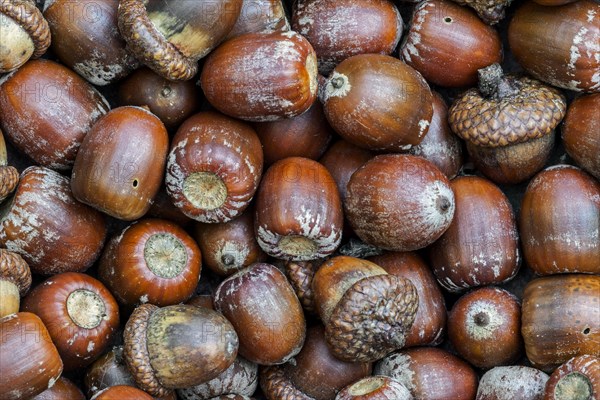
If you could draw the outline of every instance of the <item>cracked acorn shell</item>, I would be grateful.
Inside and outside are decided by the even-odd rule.
[[[145,0],[120,0],[118,12],[118,24],[121,35],[127,43],[127,49],[138,59],[163,77],[172,80],[190,80],[197,72],[199,59],[205,56],[224,39],[233,27],[240,13],[243,0],[227,0],[216,2],[208,0],[188,1]]]
[[[574,357],[556,369],[550,377],[546,385],[544,400],[575,399],[573,400],[586,399],[597,399],[600,394],[600,358],[590,355],[583,355]]]
[[[554,145],[554,130],[566,113],[566,100],[560,91],[528,77],[518,77],[504,74],[499,64],[494,64],[479,70],[479,87],[470,89],[454,101],[449,111],[449,121],[451,128],[455,134],[467,141],[467,149],[477,168],[496,183],[513,184],[528,179],[543,167]]]
[[[297,116],[308,110],[316,100],[318,84],[317,59],[313,48],[304,37],[293,31],[279,32],[248,33],[226,41],[214,50],[205,61],[200,78],[200,84],[209,103],[224,114],[243,120],[259,122],[273,121]]]
[[[25,296],[31,287],[32,279],[30,268],[19,254],[0,248],[0,318],[16,313],[19,311],[21,297]]]
[[[47,22],[44,18],[40,10],[36,7],[35,2],[28,0],[2,0],[0,3],[0,29],[2,32],[2,39],[0,42],[0,74],[13,71],[25,64],[31,58],[38,58],[44,54],[50,45],[51,41],[51,32]]]
[[[150,304],[143,304],[135,309],[125,326],[124,334],[124,357],[138,387],[154,396],[163,397],[171,394],[173,389],[185,388],[197,385],[212,379],[227,369],[236,359],[238,347],[238,337],[231,323],[222,315],[212,310],[188,305],[174,305],[161,308]]]
[[[323,104],[326,117],[335,131],[346,140],[360,147],[375,151],[397,152],[407,150],[420,143],[427,132],[433,115],[433,99],[431,90],[422,75],[403,62],[391,56],[376,54],[361,54],[346,59],[337,65],[320,90],[320,98]]]
[[[353,362],[372,362],[405,345],[406,337],[414,321],[418,305],[418,296],[415,286],[407,279],[388,274],[384,269],[369,261],[347,256],[337,256],[325,262],[319,269],[313,279],[313,290],[317,309],[326,329],[326,337],[332,353],[342,361]]]

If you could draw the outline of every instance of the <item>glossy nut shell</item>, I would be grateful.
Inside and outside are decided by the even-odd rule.
[[[85,396],[77,386],[72,382],[66,378],[61,376],[52,387],[46,390],[40,394],[32,398],[31,400],[61,400],[65,399],[74,400],[86,400]]]
[[[592,94],[577,98],[569,106],[562,128],[562,137],[567,153],[574,159],[577,164],[599,180],[600,180],[600,116],[594,110],[600,109],[600,94]]]
[[[364,378],[348,386],[339,392],[334,399],[338,400],[411,400],[412,396],[405,386],[393,379],[386,376],[374,376]]]

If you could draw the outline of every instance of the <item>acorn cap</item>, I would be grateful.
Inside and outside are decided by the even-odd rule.
[[[349,362],[372,362],[381,358],[387,354],[404,346],[406,336],[413,324],[418,306],[418,294],[414,285],[407,279],[387,274],[367,277],[360,280],[352,285],[344,294],[334,309],[326,326],[326,338],[332,352],[338,359]]]
[[[29,266],[28,265],[19,254],[4,249],[0,249],[0,280],[4,280],[12,282],[18,288],[20,297],[22,297],[26,295],[30,288],[32,283],[32,278]]]
[[[51,33],[48,23],[39,9],[36,7],[35,2],[26,0],[0,0],[0,13],[4,14],[12,19],[16,22],[28,33],[34,44],[35,49],[31,58],[38,58],[43,55],[51,44]]]
[[[322,263],[323,259],[318,259],[311,261],[290,261],[285,264],[286,275],[305,311],[311,313],[316,313],[316,308],[312,286],[313,277]]]
[[[16,168],[9,166],[0,166],[0,202],[1,202],[16,189],[19,181],[19,174]]]
[[[455,134],[477,146],[486,147],[501,147],[543,137],[552,132],[565,115],[566,111],[566,100],[559,90],[545,85],[539,81],[525,77],[518,78],[513,76],[503,74],[501,67],[497,63],[479,70],[479,89],[468,89],[464,94],[453,103],[449,110],[449,122],[452,129]]]
[[[260,386],[263,392],[268,399],[302,400],[315,400],[314,398],[307,395],[295,387],[289,378],[285,375],[283,366],[263,367],[260,372]]]
[[[481,19],[488,24],[493,25],[497,23],[505,17],[505,10],[512,2],[512,0],[454,0],[456,3],[468,6],[475,10]]]
[[[160,383],[156,377],[150,362],[150,358],[147,346],[147,330],[150,318],[159,307],[151,304],[142,304],[134,310],[126,324],[123,335],[124,339],[124,350],[123,354],[128,368],[138,386],[145,391],[156,397],[166,397],[173,392],[166,388]]]
[[[198,64],[197,60],[184,56],[178,49],[163,36],[150,20],[145,6],[148,0],[121,0],[118,9],[118,24],[121,35],[127,44],[127,49],[140,61],[160,75],[171,80],[189,80],[198,72]]]

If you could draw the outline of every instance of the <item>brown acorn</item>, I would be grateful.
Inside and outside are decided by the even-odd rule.
[[[44,16],[48,21],[52,35],[52,49],[61,62],[76,72],[92,84],[102,86],[112,83],[124,77],[137,67],[137,61],[125,50],[125,42],[119,34],[117,24],[118,2],[111,0],[85,0],[74,2],[67,0],[54,0],[45,4],[44,11]]]
[[[294,3],[292,19],[292,28],[307,38],[314,48],[316,52],[319,64],[319,72],[324,75],[329,74],[334,67],[346,58],[359,54],[371,53],[390,54],[394,51],[402,35],[403,23],[400,13],[392,1],[370,0],[357,2],[352,0],[331,1],[323,0],[302,0]]]
[[[594,356],[600,356],[600,348],[597,344],[600,340],[600,298],[598,294],[600,290],[600,276],[594,275],[572,274],[564,274],[538,278],[529,282],[525,288],[522,305],[522,333],[528,358],[534,366],[545,371],[551,371],[571,358],[579,355],[588,354]]]
[[[496,185],[484,178],[473,176],[460,176],[451,181],[450,185],[454,193],[456,205],[455,215],[449,228],[428,250],[431,266],[441,286],[452,292],[458,292],[472,287],[503,283],[515,277],[520,267],[520,259],[517,226],[511,204],[506,196]]]
[[[110,400],[117,399],[140,400],[153,400],[153,397],[141,390],[131,386],[121,385],[106,388],[96,393],[90,400]]]
[[[502,45],[498,32],[494,29],[480,20],[473,10],[459,5],[452,1],[440,0],[428,0],[420,3],[415,7],[409,29],[400,51],[403,60],[409,65],[421,73],[429,82],[446,87],[461,87],[473,85],[477,82],[477,70],[491,64],[501,62],[502,58]]]
[[[229,33],[225,40],[247,33],[255,32],[276,31],[287,31],[291,29],[286,14],[286,10],[282,0],[242,0],[242,8],[239,16],[234,26]]]
[[[0,120],[5,137],[14,144],[16,148],[29,156],[37,163],[48,168],[66,170],[71,168],[83,140],[95,122],[110,110],[109,104],[99,92],[90,84],[74,72],[66,67],[49,60],[33,60],[23,66],[0,83]],[[11,3],[5,0],[2,4]],[[21,0],[18,3],[27,3]]]
[[[427,132],[433,115],[432,95],[427,83],[419,73],[401,61],[390,56],[377,54],[361,54],[346,59],[337,65],[321,89],[320,96],[329,123],[343,138],[360,147],[375,151],[397,152],[408,149],[420,143]]]
[[[440,348],[430,347],[417,347],[390,354],[378,361],[374,368],[374,374],[389,376],[403,384],[416,399],[441,400],[471,400],[475,398],[478,381],[477,374],[469,364],[458,357]]]
[[[168,2],[157,0],[121,0],[119,4],[118,17],[118,25],[121,35],[126,42],[128,50],[138,59],[163,77],[172,80],[189,80],[196,74],[199,60],[207,54],[223,40],[233,27],[240,13],[243,0],[229,0],[214,2],[208,0]]]
[[[562,126],[562,138],[567,152],[575,161],[579,166],[600,180],[600,115],[597,111],[600,107],[600,94],[592,94],[578,97],[570,104]]]
[[[454,195],[445,175],[430,162],[418,156],[389,154],[376,156],[361,167],[351,177],[347,187],[348,191],[344,206],[347,218],[359,238],[365,242],[386,250],[399,251],[412,251],[428,246],[440,237],[452,223],[455,207]]]
[[[449,112],[449,123],[454,133],[467,141],[467,149],[477,168],[485,175],[496,183],[513,184],[528,179],[543,167],[547,160],[554,144],[554,129],[566,114],[566,99],[558,90],[526,77],[519,78],[511,75],[504,75],[500,65],[494,64],[479,71],[479,89],[469,89],[451,105]]]
[[[511,4],[513,0],[452,0],[455,2],[462,5],[466,5],[475,10],[480,18],[490,25],[496,24],[504,18],[506,9]]]
[[[600,222],[600,183],[590,176],[576,167],[565,165],[557,165],[542,171],[530,181],[522,201],[519,224],[525,261],[532,270],[541,275],[578,272],[600,274],[600,242],[599,238]]]
[[[338,400],[411,400],[413,397],[405,386],[399,382],[387,376],[370,376],[362,379],[348,386],[339,392],[334,399]]]
[[[2,40],[0,44],[0,74],[15,70],[23,65],[31,58],[37,58],[41,56],[45,53],[51,42],[51,33],[47,22],[33,1],[20,1],[4,1],[0,2],[0,24],[2,27]]]
[[[65,377],[61,376],[54,384],[51,388],[48,389],[36,396],[29,400],[62,400],[66,399],[73,400],[86,400],[86,398],[80,389],[72,382]]]
[[[0,318],[13,314],[18,312],[20,307],[20,298],[26,295],[31,286],[32,280],[30,268],[19,254],[0,248]]]
[[[72,172],[71,186],[74,196],[80,201],[116,218],[127,220],[135,220],[144,215],[149,209],[153,198],[160,189],[168,147],[168,135],[164,125],[155,115],[140,107],[125,106],[114,109],[97,122],[85,138],[78,153]]]
[[[478,387],[476,400],[542,400],[547,382],[549,378],[547,374],[537,369],[525,366],[502,366],[493,368],[488,371],[482,376]]]
[[[382,268],[371,262],[354,257],[344,256],[337,256],[325,262],[319,269],[313,279],[313,291],[318,313],[326,328],[326,337],[332,353],[342,361],[355,362],[372,362],[388,353],[405,346],[406,336],[414,322],[418,305],[418,296],[415,286],[407,279],[389,274]]]
[[[105,286],[99,281],[86,274],[69,272],[52,276],[34,288],[23,300],[23,310],[34,313],[41,318],[48,329],[50,337],[55,344],[64,363],[65,370],[72,370],[84,367],[90,364],[101,355],[110,343],[119,326],[119,312],[117,302]]]
[[[529,73],[536,78],[557,87],[576,91],[593,92],[600,92],[600,51],[597,45],[597,39],[600,35],[600,4],[593,0],[583,0],[557,6],[545,6],[532,1],[526,1],[515,11],[508,28],[508,39],[511,51],[519,64]]]
[[[316,99],[318,86],[317,77],[317,62],[315,53],[309,42],[302,36],[292,31],[282,32],[248,33],[229,40],[222,44],[210,54],[204,64],[200,79],[201,86],[208,101],[217,109],[223,113],[239,119],[258,122],[270,121],[297,116],[309,109]]]
[[[550,377],[546,385],[544,400],[567,399],[571,399],[575,400],[582,399],[597,399],[600,394],[600,357],[589,355],[582,355],[573,358],[568,361],[555,370]]]
[[[97,211],[75,200],[71,192],[69,179],[52,170],[41,167],[29,167],[22,173],[19,185],[13,197],[0,206],[0,246],[21,255],[35,274],[48,275],[69,271],[84,271],[92,265],[99,255],[103,246],[107,230],[105,218]]]
[[[173,202],[185,215],[195,220],[206,223],[220,223],[229,221],[239,215],[247,208],[257,189],[263,169],[263,156],[260,141],[252,128],[245,123],[215,112],[208,111],[195,114],[182,124],[173,139],[167,162],[165,179],[167,191]]]

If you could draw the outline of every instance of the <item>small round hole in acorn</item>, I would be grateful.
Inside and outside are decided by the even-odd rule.
[[[139,184],[139,180],[138,179],[134,179],[132,183],[132,186],[135,188],[137,188]]]
[[[220,208],[225,202],[227,198],[227,187],[221,178],[217,175],[211,172],[195,172],[185,179],[183,187],[183,195],[196,207],[206,210],[212,210]]]
[[[448,24],[451,24],[453,22],[452,18],[447,16],[447,17],[444,18],[444,22]]]
[[[149,269],[156,275],[162,278],[168,279],[176,277],[181,274],[187,264],[188,258],[185,246],[178,238],[170,234],[155,234],[147,240],[144,249],[144,258]]]
[[[572,400],[586,400],[592,398],[593,390],[592,385],[588,377],[578,372],[573,372],[564,376],[556,385],[555,394],[554,399]]]
[[[588,335],[590,332],[591,331],[589,327],[587,327],[583,330],[583,334],[586,335]]]
[[[81,289],[72,292],[68,297],[66,303],[68,315],[75,324],[82,328],[91,329],[98,327],[106,316],[106,307],[104,301],[95,293],[89,290]]]
[[[360,396],[368,394],[373,392],[379,389],[386,384],[383,378],[377,377],[379,378],[365,379],[360,381],[349,388],[349,394],[356,396]]]

